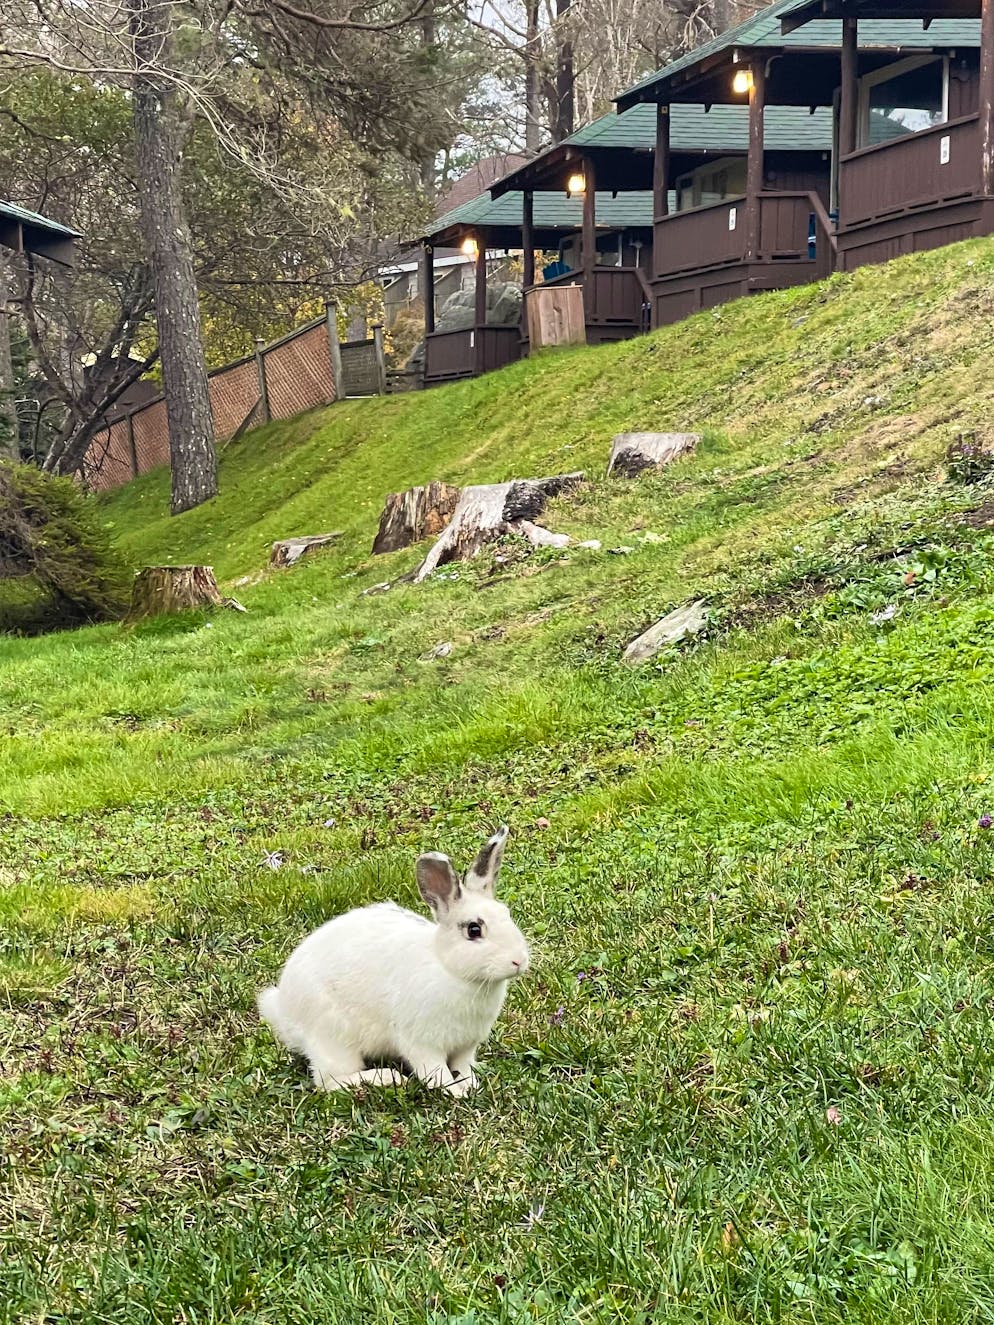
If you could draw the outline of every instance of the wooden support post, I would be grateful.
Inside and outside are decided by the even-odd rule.
[[[659,104],[657,110],[653,184],[654,208],[654,218],[666,217],[669,211],[668,204],[670,164],[670,108],[668,104]]]
[[[522,239],[523,255],[523,284],[525,291],[535,283],[534,220],[534,196],[532,190],[526,189],[523,194]]]
[[[260,399],[262,406],[264,421],[268,423],[272,420],[265,366],[264,348],[265,342],[260,338],[255,338],[255,356],[257,368]]]
[[[760,252],[761,206],[760,196],[763,190],[764,170],[765,61],[763,57],[755,57],[751,64],[751,84],[749,96],[749,137],[747,167],[747,236],[746,257],[756,261]]]
[[[384,329],[382,324],[374,324],[372,330],[377,372],[378,394],[382,395],[386,394],[386,366],[384,346]]]
[[[527,313],[528,293],[535,284],[534,206],[533,190],[526,189],[523,194],[522,230],[523,266],[521,316],[520,324],[522,341],[528,341],[528,318]]]
[[[841,56],[839,122],[839,154],[844,157],[855,151],[857,144],[858,56],[858,19],[846,17],[843,21]]]
[[[986,196],[994,195],[994,0],[982,0],[980,46],[980,71],[979,108],[981,151],[981,193]]]
[[[432,334],[435,329],[435,307],[433,257],[433,247],[429,244],[425,244],[422,249],[421,266],[421,281],[424,310],[424,327],[426,336]]]
[[[330,359],[332,370],[335,399],[344,399],[347,393],[343,373],[337,316],[337,305],[332,301],[326,301],[325,307],[326,313],[326,325]]]
[[[134,411],[130,411],[126,417],[127,433],[132,477],[137,477],[139,474],[139,466],[134,429]]]
[[[596,173],[593,159],[585,155],[583,162],[584,189],[581,248],[582,266],[585,276],[591,277],[596,263]]]
[[[474,371],[477,376],[484,371],[484,347],[487,316],[487,255],[485,231],[480,231],[476,237],[477,246],[475,276],[474,347]]]

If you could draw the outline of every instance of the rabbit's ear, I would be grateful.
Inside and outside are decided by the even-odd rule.
[[[440,853],[426,853],[419,857],[416,864],[416,876],[419,889],[422,897],[436,915],[442,915],[461,895],[458,877],[448,857]]]
[[[503,826],[489,840],[480,851],[474,863],[464,878],[464,885],[468,891],[473,891],[493,896],[510,828]]]

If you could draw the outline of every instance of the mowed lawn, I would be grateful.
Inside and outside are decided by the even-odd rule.
[[[980,242],[716,311],[629,345],[543,357],[480,381],[404,399],[352,403],[253,433],[223,452],[221,499],[175,520],[167,517],[167,476],[150,475],[104,503],[105,516],[132,562],[208,561],[249,610],[0,642],[0,1321],[78,1324],[618,1322],[959,1322],[994,1320],[994,750],[994,479],[964,485],[944,453],[963,433],[991,443],[994,255]],[[304,933],[338,910],[389,897],[417,907],[412,864],[422,849],[446,850],[462,865],[500,822],[512,825],[502,889],[535,954],[482,1053],[480,1093],[458,1102],[421,1088],[321,1096],[256,1019],[254,996]],[[603,546],[528,554],[513,544],[380,595],[361,591],[411,569],[424,549],[368,555],[384,493],[433,478],[484,481],[584,468],[591,481],[550,506],[546,523]],[[702,431],[696,455],[638,482],[603,478],[611,433],[641,427]],[[620,662],[625,643],[673,606],[702,596],[712,612],[707,634],[636,670]],[[264,570],[272,538],[342,529],[334,549],[287,572]]]

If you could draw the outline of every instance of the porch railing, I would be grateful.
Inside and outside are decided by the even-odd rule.
[[[980,187],[980,150],[979,117],[975,114],[863,149],[841,158],[839,168],[840,225],[846,227],[925,205],[978,194]]]
[[[468,377],[495,370],[517,360],[521,353],[521,333],[517,326],[487,326],[450,331],[432,332],[425,339],[425,382],[429,383]]]
[[[806,191],[770,191],[759,195],[759,224],[757,252],[749,254],[749,199],[743,196],[657,219],[654,229],[654,271],[657,279],[743,262],[812,262],[816,275],[829,274],[834,240],[831,224],[818,194]]]
[[[642,311],[644,300],[644,277],[638,268],[626,266],[619,267],[598,265],[591,271],[592,280],[588,281],[582,268],[559,275],[543,283],[547,286],[578,284],[583,288],[585,322],[590,325],[642,326]]]

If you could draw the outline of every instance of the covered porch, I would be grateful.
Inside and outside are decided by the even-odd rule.
[[[802,68],[788,59],[776,20],[791,0],[780,1],[638,84],[617,99],[620,112],[642,102],[653,105],[656,118],[652,291],[654,325],[661,325],[748,294],[808,283],[833,271],[836,248],[833,208],[833,106],[838,68],[838,26],[807,49]],[[715,161],[713,153],[694,158],[679,150],[674,127],[690,103],[709,109],[707,114],[734,112],[744,118],[745,139]]]
[[[837,130],[838,266],[844,270],[994,231],[994,6],[987,0],[831,0],[795,0],[780,20],[782,31],[801,38],[831,21],[841,25]],[[869,65],[862,48],[865,35],[890,26],[899,12],[916,34],[914,46],[892,51],[886,60]]]
[[[589,345],[630,338],[649,330],[650,291],[647,279],[651,264],[652,230],[652,127],[643,113],[630,116],[604,116],[526,163],[490,188],[495,200],[520,193],[522,240],[525,262],[523,288],[526,304],[537,292],[566,285],[581,287],[586,341]],[[538,274],[530,258],[541,245],[529,241],[548,198],[555,198],[575,215],[574,230],[559,242],[559,260]]]

